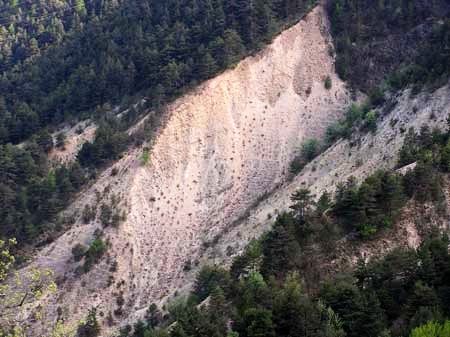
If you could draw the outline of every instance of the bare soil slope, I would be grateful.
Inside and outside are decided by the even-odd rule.
[[[309,164],[293,181],[282,186],[250,212],[249,217],[237,224],[230,230],[224,231],[218,244],[205,254],[205,260],[216,261],[230,261],[233,256],[243,250],[245,243],[253,238],[257,238],[270,228],[272,221],[268,219],[285,210],[291,204],[290,197],[298,188],[307,187],[318,197],[325,191],[334,192],[336,185],[340,182],[344,182],[352,175],[360,181],[378,169],[391,169],[397,164],[399,151],[404,142],[404,138],[409,128],[413,128],[418,131],[426,123],[432,128],[447,128],[446,118],[450,113],[450,86],[448,85],[432,93],[425,92],[413,97],[409,89],[393,98],[395,105],[380,121],[376,132],[354,137],[357,141],[353,140],[341,140]],[[416,228],[427,212],[407,209],[405,215],[392,231],[384,237],[377,241],[351,248],[347,243],[342,245],[348,249],[340,255],[339,261],[346,259],[353,264],[362,253],[367,257],[402,246],[417,247],[421,241],[420,232],[423,228]],[[445,225],[450,230],[450,220]],[[447,199],[450,208],[450,198]]]
[[[94,305],[103,317],[102,323],[124,322],[143,314],[150,303],[164,301],[193,276],[185,271],[185,266],[201,258],[205,242],[230,227],[263,197],[285,181],[290,162],[302,141],[309,138],[322,136],[326,126],[340,117],[350,101],[343,84],[334,74],[334,61],[330,53],[331,43],[323,7],[318,6],[303,20],[277,37],[270,46],[253,57],[247,58],[236,67],[209,81],[190,94],[178,100],[169,107],[169,118],[152,146],[149,163],[141,165],[141,148],[126,154],[114,167],[119,173],[111,176],[112,168],[103,173],[99,180],[74,203],[66,213],[76,215],[76,223],[73,228],[39,253],[34,264],[53,268],[60,277],[57,306],[62,308],[64,314],[72,319],[81,317]],[[108,242],[108,255],[87,274],[76,275],[75,269],[78,265],[71,259],[71,248],[78,243],[90,244],[96,229],[101,227],[98,219],[84,224],[80,212],[87,204],[98,207],[113,198],[121,200],[117,207],[126,212],[127,220],[117,228],[105,228],[103,236]],[[324,89],[324,79],[329,75],[334,83],[331,90]],[[122,312],[114,311],[120,307]]]
[[[57,164],[61,163],[66,164],[73,161],[76,157],[77,153],[85,142],[92,142],[95,136],[96,126],[94,123],[89,120],[83,121],[71,127],[67,127],[52,135],[55,142],[59,133],[63,134],[65,138],[64,146],[59,148],[57,147],[53,148],[49,155],[49,159],[54,163]]]

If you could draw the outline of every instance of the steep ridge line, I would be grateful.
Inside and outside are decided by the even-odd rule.
[[[168,120],[153,144],[149,163],[143,166],[140,161],[141,149],[132,150],[111,168],[104,172],[96,183],[66,211],[77,215],[74,227],[40,252],[33,265],[50,267],[58,273],[60,280],[57,302],[51,309],[61,307],[65,316],[72,320],[82,317],[94,305],[104,319],[101,324],[114,326],[121,322],[131,321],[143,315],[151,302],[163,303],[178,290],[187,286],[194,273],[186,273],[184,266],[195,265],[202,255],[204,242],[222,231],[240,217],[260,198],[284,182],[288,173],[289,164],[302,140],[322,137],[325,127],[340,117],[351,101],[344,85],[335,74],[325,10],[319,5],[300,22],[277,37],[272,44],[255,56],[247,58],[236,67],[205,83],[192,93],[178,100],[170,106]],[[81,212],[85,205],[100,205],[113,197],[120,199],[119,208],[127,211],[126,221],[117,228],[106,228],[103,235],[109,246],[107,256],[87,274],[78,275],[75,270],[78,265],[71,260],[71,248],[78,243],[89,244],[96,229],[102,228],[98,220],[88,224],[83,223]],[[118,297],[124,298],[123,314],[114,316]],[[327,76],[331,77],[333,84],[331,91],[324,88],[324,81]],[[119,174],[110,175],[114,167]],[[117,265],[111,272],[111,264]]]

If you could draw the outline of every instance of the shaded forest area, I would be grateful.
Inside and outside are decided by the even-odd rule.
[[[450,72],[448,58],[450,54],[449,33],[450,3],[445,0],[383,0],[379,1],[365,0],[335,0],[328,2],[328,11],[331,22],[337,57],[337,70],[340,76],[355,88],[368,92],[385,80],[388,75],[405,67],[409,67],[413,64],[417,64],[424,69],[419,70],[423,73],[421,80],[426,80],[427,70],[433,73],[432,77],[436,80],[445,72],[444,81]],[[441,36],[439,32],[443,24],[446,25]],[[438,69],[433,69],[435,62],[439,64]]]

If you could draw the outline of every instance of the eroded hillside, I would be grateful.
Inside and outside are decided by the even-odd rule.
[[[364,133],[356,135],[349,140],[341,140],[311,162],[294,180],[279,188],[269,197],[252,210],[248,218],[240,222],[231,230],[223,232],[219,243],[205,255],[205,260],[219,261],[230,260],[230,256],[240,252],[244,249],[242,242],[248,242],[253,238],[257,238],[270,229],[271,221],[269,219],[286,210],[291,203],[290,197],[299,188],[309,188],[317,198],[325,191],[334,192],[337,184],[345,181],[352,176],[360,182],[378,169],[393,169],[398,161],[398,154],[408,130],[413,127],[418,132],[423,125],[442,129],[446,127],[446,120],[450,112],[450,89],[448,85],[433,92],[423,92],[415,97],[409,89],[393,97],[378,111],[382,116],[375,133]],[[337,259],[329,269],[335,271],[346,264],[354,264],[361,255],[367,257],[381,255],[399,246],[417,248],[421,241],[421,231],[426,229],[420,227],[426,214],[430,223],[448,228],[450,223],[433,222],[432,207],[426,207],[421,210],[406,208],[405,213],[395,227],[378,240],[353,247],[351,242],[341,242],[344,249],[337,255]],[[446,190],[446,202],[450,207],[450,198]]]
[[[288,174],[289,164],[301,142],[312,137],[320,138],[326,127],[342,115],[350,100],[344,85],[335,75],[331,41],[323,8],[319,6],[299,23],[281,34],[265,49],[253,57],[247,58],[236,67],[211,80],[169,106],[167,122],[152,145],[148,163],[142,163],[142,148],[132,150],[111,168],[105,171],[94,185],[82,195],[65,213],[75,215],[76,221],[71,229],[39,253],[34,264],[55,269],[59,280],[59,289],[53,311],[60,307],[64,316],[74,319],[84,316],[90,307],[97,307],[104,325],[114,326],[142,315],[150,303],[163,301],[187,284],[186,279],[193,275],[186,271],[202,257],[205,242],[229,228],[263,197],[284,183]],[[78,266],[83,262],[74,263],[71,250],[77,243],[88,244],[93,240],[95,230],[103,228],[99,219],[101,204],[111,204],[114,199],[113,208],[125,213],[127,219],[116,228],[106,227],[101,236],[107,242],[108,250],[99,263],[86,273],[80,273]],[[95,206],[97,217],[88,223],[83,222],[82,211],[86,205]],[[324,89],[324,79],[330,75],[333,84],[331,90]]]

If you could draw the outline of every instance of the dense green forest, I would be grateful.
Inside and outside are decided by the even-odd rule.
[[[30,60],[38,56],[50,46],[61,43],[65,37],[73,32],[81,30],[86,22],[99,17],[117,7],[117,1],[109,0],[79,0],[61,1],[41,0],[35,1],[13,0],[1,0],[0,5],[0,72],[10,69],[16,65]]]
[[[372,259],[367,263],[362,257],[352,272],[333,270],[333,274],[321,279],[310,278],[314,269],[322,269],[316,253],[332,256],[336,253],[336,241],[345,235],[355,233],[353,241],[370,240],[392,227],[408,201],[417,207],[431,202],[442,215],[449,211],[442,204],[442,178],[450,172],[450,116],[447,131],[431,130],[425,125],[418,133],[411,129],[399,158],[399,166],[416,162],[417,166],[403,176],[390,170],[377,172],[358,185],[353,178],[337,188],[334,198],[325,192],[316,203],[308,189],[301,189],[292,196],[291,211],[280,215],[276,220],[271,231],[258,240],[252,241],[241,255],[235,258],[230,270],[215,266],[206,266],[199,272],[193,293],[187,298],[168,305],[168,314],[164,315],[154,304],[150,306],[145,320],[122,329],[121,336],[145,337],[161,336],[174,337],[226,336],[263,337],[289,336],[347,337],[445,337],[450,331],[450,268],[449,237],[440,233],[428,224],[421,229],[429,234],[417,250],[400,248],[395,249],[384,257]]]
[[[76,30],[60,43],[51,47],[30,62],[3,73],[0,84],[5,110],[0,116],[1,141],[15,143],[30,136],[43,127],[91,113],[98,106],[108,103],[118,104],[127,96],[143,92],[149,99],[151,106],[155,107],[240,60],[243,55],[255,49],[268,40],[282,27],[291,20],[296,20],[310,8],[314,2],[307,0],[274,0],[238,1],[208,0],[202,1],[188,0],[149,1],[126,1],[101,16],[89,20],[82,30]]]
[[[444,84],[449,75],[449,33],[450,3],[445,0],[410,0],[406,1],[398,0],[335,0],[328,2],[328,11],[331,22],[331,29],[334,39],[337,57],[337,70],[340,76],[354,87],[368,92],[383,81],[387,76],[403,67],[408,67],[412,64],[418,63],[424,81],[428,72],[432,73],[435,80],[445,72]],[[448,25],[443,31],[444,36],[438,41],[439,31],[442,24]]]
[[[51,236],[73,222],[72,218],[59,217],[58,213],[64,209],[75,194],[87,183],[95,179],[99,170],[113,160],[117,160],[119,156],[135,138],[131,139],[122,131],[116,123],[108,121],[101,121],[93,142],[84,144],[76,160],[71,164],[54,166],[49,163],[47,154],[54,146],[64,147],[64,140],[60,139],[55,145],[51,135],[45,130],[41,131],[22,147],[15,146],[10,144],[0,145],[0,202],[1,206],[0,211],[0,236],[18,238],[22,244],[29,243],[32,239],[36,244],[36,236],[45,231]]]

